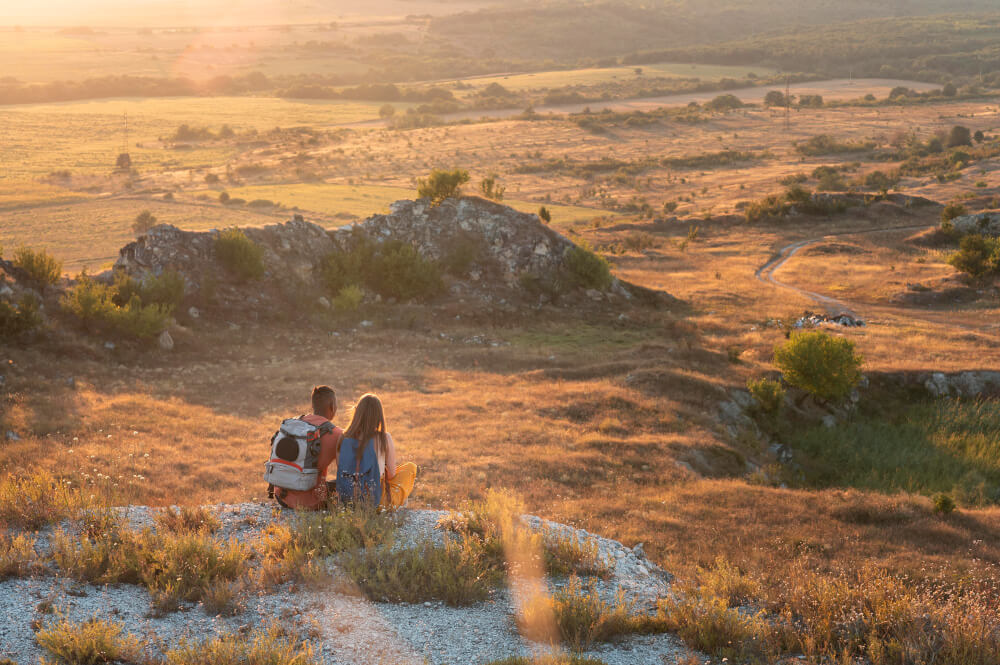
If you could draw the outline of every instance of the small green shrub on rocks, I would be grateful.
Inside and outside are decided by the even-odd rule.
[[[574,246],[567,251],[564,257],[564,266],[573,280],[580,287],[590,289],[605,290],[612,285],[612,277],[608,261],[595,253],[585,246]]]
[[[820,331],[794,333],[789,340],[775,348],[774,361],[782,371],[785,379],[789,384],[802,389],[814,396],[823,400],[836,401],[845,398],[860,381],[862,360],[856,351],[853,341]]]
[[[64,294],[60,302],[64,310],[77,317],[84,325],[93,330],[107,332],[127,337],[146,339],[156,336],[166,328],[173,310],[171,306],[159,304],[144,305],[139,295],[133,293],[125,305],[119,305],[115,302],[119,292],[113,287],[99,282],[83,273],[75,285]]]
[[[966,215],[968,212],[965,206],[959,203],[948,203],[942,211],[941,216],[942,223],[949,222],[957,217]]]
[[[249,281],[259,279],[264,275],[263,249],[246,236],[244,232],[237,228],[229,228],[219,233],[215,241],[215,248],[216,254],[225,268],[242,281]]]
[[[128,662],[140,662],[142,658],[141,647],[138,639],[131,635],[123,635],[123,629],[121,625],[95,618],[76,624],[66,619],[62,619],[56,623],[37,632],[35,638],[38,644],[60,662],[69,665],[97,665],[103,663]]]
[[[332,303],[335,309],[339,311],[356,311],[360,306],[363,300],[363,293],[360,287],[354,284],[342,287],[333,299]]]
[[[770,415],[776,415],[783,406],[786,392],[780,381],[764,378],[754,380],[749,380],[747,386],[748,390],[756,402],[757,406],[761,412]]]
[[[331,293],[339,295],[344,288],[353,285],[363,285],[382,296],[405,300],[430,298],[442,289],[441,272],[437,263],[422,256],[413,246],[398,240],[376,243],[360,231],[351,241],[351,249],[334,251],[326,257],[321,269],[325,284]]]
[[[459,195],[463,184],[468,183],[470,179],[468,171],[461,169],[446,170],[434,169],[427,178],[418,180],[418,198],[430,198],[431,205],[437,205],[445,200]]]
[[[934,511],[940,514],[951,514],[956,508],[956,504],[954,500],[950,495],[943,493],[938,493],[933,497]]]
[[[177,271],[167,271],[158,276],[148,275],[142,280],[135,279],[123,272],[118,272],[115,276],[114,288],[116,292],[113,297],[115,304],[125,306],[134,296],[138,296],[143,305],[160,305],[169,307],[172,311],[181,305],[185,292],[185,280]]]
[[[32,285],[39,289],[43,289],[56,283],[61,279],[63,263],[43,250],[36,251],[26,247],[21,247],[16,250],[12,261],[14,266],[24,271]]]
[[[294,638],[276,624],[252,635],[228,634],[195,643],[183,642],[175,648],[168,650],[163,659],[163,665],[312,665],[316,662],[312,649],[305,641]]]

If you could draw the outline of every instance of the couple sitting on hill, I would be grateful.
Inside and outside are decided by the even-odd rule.
[[[325,506],[328,498],[335,493],[342,502],[368,501],[385,509],[399,508],[404,505],[414,486],[417,468],[412,462],[397,466],[395,444],[387,430],[381,401],[375,394],[364,394],[355,407],[347,432],[331,423],[337,412],[337,402],[334,390],[328,386],[317,386],[312,393],[312,414],[284,421],[272,439],[270,457],[265,469],[265,479],[269,484],[269,491],[283,508],[319,510]],[[327,481],[328,467],[336,461],[336,480]]]

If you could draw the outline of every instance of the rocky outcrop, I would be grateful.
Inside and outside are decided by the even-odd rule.
[[[963,235],[974,234],[987,235],[995,237],[1000,237],[1000,211],[985,211],[978,213],[958,216],[952,219],[951,223],[955,231]]]
[[[321,275],[324,259],[336,250],[349,252],[360,242],[400,241],[412,245],[425,258],[450,266],[444,281],[449,295],[503,304],[520,300],[534,304],[554,301],[550,285],[563,282],[571,293],[565,304],[635,298],[653,302],[668,296],[615,280],[605,292],[578,288],[565,278],[565,256],[575,243],[540,222],[539,218],[481,198],[463,196],[432,207],[427,199],[395,202],[388,215],[375,215],[360,223],[328,231],[297,216],[291,222],[244,230],[247,236],[262,248],[265,270],[262,280],[244,284],[228,273],[215,256],[216,231],[192,232],[160,224],[122,249],[114,268],[140,278],[170,270],[179,272],[186,281],[188,296],[209,294],[215,305],[223,309],[273,313],[283,303],[330,306]],[[525,279],[544,287],[533,291],[524,287]]]

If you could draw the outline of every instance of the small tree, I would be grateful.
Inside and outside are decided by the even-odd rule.
[[[446,199],[459,195],[462,185],[469,182],[470,178],[468,171],[458,168],[448,171],[435,168],[427,178],[418,180],[418,197],[431,199],[431,205],[438,205]]]
[[[947,83],[942,90],[942,95],[946,97],[955,97],[958,93],[956,86],[952,83]]]
[[[20,247],[14,253],[13,262],[14,266],[21,269],[27,276],[28,280],[37,288],[41,290],[58,282],[62,274],[63,263],[43,250],[34,251],[26,247]]]
[[[860,381],[862,360],[856,351],[854,342],[845,338],[836,337],[822,331],[798,332],[783,344],[776,347],[774,353],[775,364],[782,370],[785,379],[788,383],[801,389],[822,400],[837,401],[845,399]]]
[[[784,107],[787,102],[786,96],[781,92],[777,90],[771,90],[765,95],[764,102],[765,106],[770,107]]]
[[[549,210],[544,206],[539,207],[538,216],[544,223],[549,224],[551,221],[551,214]]]
[[[947,147],[952,148],[962,146],[972,146],[972,135],[970,130],[967,127],[955,125],[949,133],[947,141]]]
[[[960,216],[966,215],[968,211],[965,206],[959,203],[949,203],[943,208],[941,215],[942,224],[949,223],[954,219]]]
[[[997,272],[1000,267],[1000,243],[998,239],[977,234],[971,234],[963,237],[960,242],[959,251],[948,257],[948,263],[962,272],[966,273],[975,279],[980,279],[986,276]]]
[[[978,130],[974,133],[973,138],[976,143],[982,143],[985,139],[985,135],[982,130]]]
[[[380,118],[384,119],[388,119],[394,116],[396,111],[395,107],[391,104],[386,103],[379,110],[379,114]]]
[[[147,232],[157,224],[157,218],[148,210],[144,210],[138,214],[133,222],[132,227],[133,232],[138,235],[141,235]]]
[[[222,264],[241,281],[256,280],[263,276],[265,269],[263,261],[263,249],[246,236],[244,232],[237,228],[229,228],[220,232],[215,241],[215,251]]]
[[[505,193],[506,187],[497,183],[497,176],[492,174],[482,180],[480,184],[480,188],[482,193],[485,198],[496,201],[502,201]]]

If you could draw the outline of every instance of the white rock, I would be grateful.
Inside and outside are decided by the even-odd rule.
[[[324,296],[320,296],[318,299],[318,304],[326,309],[330,309],[332,305],[328,299]]]
[[[164,330],[159,336],[158,341],[160,348],[166,351],[171,351],[174,347],[174,340],[170,335],[168,331]]]

